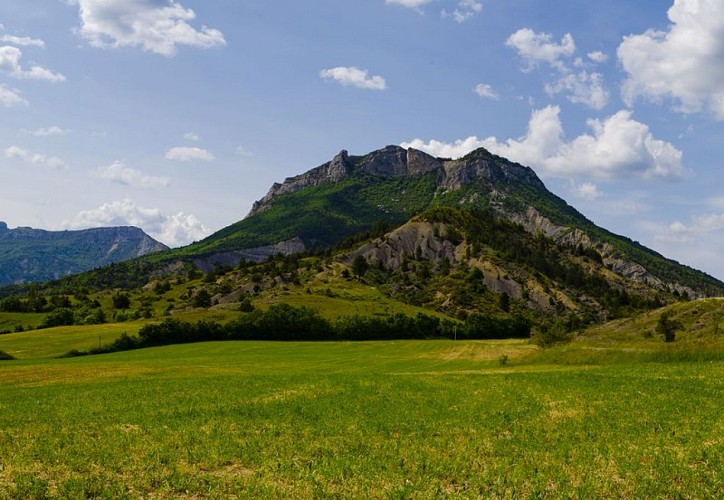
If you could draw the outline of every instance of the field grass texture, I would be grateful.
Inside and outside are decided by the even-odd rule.
[[[720,498],[724,493],[724,422],[721,414],[724,391],[724,362],[720,360],[567,365],[537,360],[538,349],[526,341],[440,341],[316,343],[228,342],[172,346],[73,359],[34,359],[0,362],[0,498],[80,498],[315,497],[432,498],[444,496],[519,498],[603,497],[644,498]]]

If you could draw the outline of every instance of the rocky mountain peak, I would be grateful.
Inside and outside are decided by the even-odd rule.
[[[437,180],[439,186],[446,190],[456,190],[464,185],[482,181],[487,184],[504,183],[508,184],[521,182],[544,188],[543,184],[531,169],[496,156],[481,148],[458,160],[436,158],[422,151],[412,148],[406,149],[393,144],[361,156],[350,156],[344,149],[330,161],[310,170],[303,174],[288,178],[282,183],[274,183],[266,195],[254,204],[248,216],[256,214],[269,208],[274,198],[286,194],[293,193],[310,186],[340,182],[356,174],[361,174],[384,178],[410,178],[435,172],[439,174]]]

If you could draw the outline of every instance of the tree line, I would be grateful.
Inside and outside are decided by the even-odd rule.
[[[165,345],[211,341],[242,340],[291,341],[342,341],[451,338],[465,339],[530,338],[530,322],[520,317],[496,317],[479,314],[471,314],[464,324],[421,313],[411,316],[398,313],[387,317],[365,316],[350,316],[331,321],[308,307],[296,307],[286,304],[277,304],[264,311],[256,310],[224,324],[215,321],[203,320],[195,323],[169,318],[160,323],[143,325],[136,337],[124,334],[113,343],[83,352],[71,351],[66,356],[105,353]]]

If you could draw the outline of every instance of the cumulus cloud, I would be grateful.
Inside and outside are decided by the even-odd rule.
[[[200,138],[199,138],[198,134],[197,134],[193,132],[188,132],[184,134],[184,139],[185,139],[192,142],[198,142]]]
[[[709,111],[719,120],[724,120],[724,3],[712,0],[676,0],[667,13],[671,24],[667,31],[648,30],[642,34],[632,35],[624,38],[617,51],[618,58],[623,68],[628,75],[622,87],[622,96],[629,106],[638,98],[644,98],[655,102],[671,98],[676,110],[685,113]]]
[[[20,37],[9,35],[4,35],[0,38],[0,42],[8,43],[19,46],[33,46],[43,48],[45,47],[45,42],[40,39],[35,39],[28,37]]]
[[[196,18],[195,11],[184,7],[174,0],[73,0],[79,7],[81,24],[79,32],[92,46],[102,48],[139,47],[144,50],[167,56],[175,55],[180,44],[204,49],[226,45],[226,41],[221,31],[203,26],[198,30],[189,23]]]
[[[19,90],[7,88],[4,84],[0,83],[0,104],[7,108],[20,105],[27,105],[28,101],[23,98]]]
[[[637,175],[646,178],[659,178],[674,179],[682,177],[688,172],[682,163],[683,154],[670,143],[654,138],[648,126],[633,119],[630,111],[622,110],[604,120],[592,119],[587,122],[592,133],[581,135],[567,142],[559,115],[560,107],[548,106],[532,113],[526,135],[519,139],[500,141],[494,137],[482,139],[473,136],[450,143],[433,140],[426,143],[419,138],[401,145],[405,147],[413,147],[437,156],[457,158],[479,147],[484,147],[494,153],[520,163],[534,167],[541,175],[564,178],[586,177],[601,179],[625,178]]]
[[[29,69],[24,69],[21,64],[22,51],[16,47],[10,46],[2,46],[0,49],[0,70],[12,77],[18,79],[25,79],[44,80],[54,82],[61,82],[66,80],[65,76],[59,73],[55,73],[47,69],[37,65],[31,65]]]
[[[114,183],[135,187],[145,188],[166,187],[170,184],[170,180],[166,177],[158,177],[145,175],[139,170],[127,167],[124,163],[118,161],[107,166],[99,168],[91,174],[94,177],[107,180]]]
[[[80,212],[73,220],[64,221],[63,225],[73,229],[114,226],[133,226],[140,227],[150,235],[169,246],[174,247],[181,246],[202,239],[210,234],[210,230],[193,215],[182,212],[170,215],[164,214],[159,208],[147,208],[139,206],[133,201],[129,199],[107,203],[95,209]]]
[[[48,156],[41,154],[33,153],[16,146],[10,146],[5,151],[5,157],[12,159],[17,159],[25,163],[40,166],[44,166],[56,169],[64,168],[65,164],[63,160],[54,156]]]
[[[570,33],[566,33],[562,38],[560,43],[556,43],[553,39],[552,35],[547,33],[536,33],[532,30],[528,28],[522,28],[509,36],[505,43],[505,45],[516,50],[521,58],[528,64],[524,71],[530,71],[543,62],[547,63],[552,66],[557,66],[561,64],[560,61],[571,56],[575,53],[576,48],[574,40]]]
[[[589,182],[585,182],[580,184],[574,184],[570,187],[573,193],[577,198],[592,201],[601,197],[602,195],[596,184]]]
[[[566,94],[568,100],[576,104],[582,104],[594,109],[600,110],[609,103],[609,93],[605,87],[602,73],[585,71],[586,62],[581,57],[570,60],[575,54],[576,46],[572,35],[566,33],[559,42],[554,41],[553,36],[547,33],[536,33],[528,28],[522,28],[508,37],[505,44],[509,47],[515,49],[526,65],[521,69],[525,72],[530,72],[544,63],[548,65],[559,73],[556,81],[546,84],[545,91],[551,96],[561,93]],[[605,61],[605,55],[599,52],[591,52],[588,57],[595,62]]]
[[[596,63],[602,63],[607,61],[609,56],[600,51],[592,51],[594,52],[589,52],[587,55],[590,60]]]
[[[184,162],[199,161],[212,161],[216,158],[214,155],[205,149],[196,147],[173,147],[166,152],[165,159]]]
[[[603,79],[603,75],[599,73],[589,73],[585,70],[577,73],[570,73],[562,75],[556,82],[546,85],[545,90],[550,96],[560,93],[566,92],[570,101],[577,104],[583,104],[593,109],[599,110],[606,106],[609,100],[609,94],[604,86]]]
[[[465,139],[462,139],[449,143],[433,139],[427,142],[418,138],[408,142],[401,143],[400,146],[404,148],[412,148],[426,152],[433,156],[441,158],[451,158],[456,159],[461,157],[476,149],[485,146],[485,139],[480,139],[475,136],[471,136]]]
[[[334,67],[336,68],[325,69],[320,72],[320,77],[329,80],[333,80],[345,86],[352,86],[364,89],[375,90],[386,90],[386,80],[380,76],[368,76],[368,71],[353,67]]]
[[[480,97],[494,100],[498,100],[500,96],[489,84],[480,83],[473,89],[475,93],[479,95]]]

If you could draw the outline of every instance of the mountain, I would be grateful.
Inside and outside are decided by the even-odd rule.
[[[190,260],[207,272],[217,265],[235,265],[241,258],[259,261],[278,253],[288,254],[319,247],[331,247],[356,234],[381,224],[396,228],[409,221],[413,216],[431,208],[445,206],[485,212],[523,228],[531,235],[541,235],[560,245],[599,255],[604,266],[617,276],[667,292],[693,297],[724,295],[724,283],[710,276],[666,258],[630,239],[616,235],[595,225],[563,200],[550,192],[532,169],[492,154],[482,147],[457,160],[435,158],[419,150],[389,146],[362,156],[351,156],[343,150],[331,160],[305,173],[274,184],[265,196],[254,204],[247,217],[199,242],[176,252],[175,257]]]
[[[47,281],[82,272],[99,267],[164,250],[168,248],[144,233],[141,229],[133,227],[124,227],[102,228],[74,231],[62,231],[54,232],[24,227],[9,229],[6,223],[0,221],[0,285]]]

